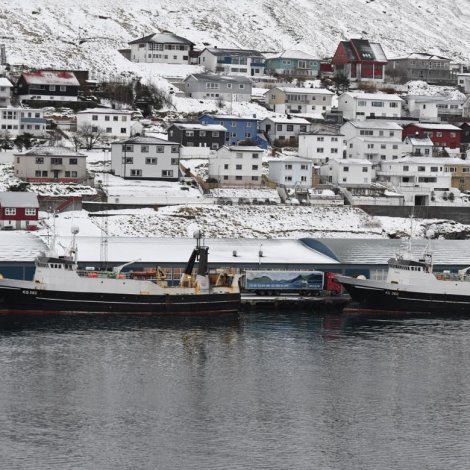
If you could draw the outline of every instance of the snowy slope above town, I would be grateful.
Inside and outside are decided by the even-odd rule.
[[[127,46],[128,41],[159,30],[170,30],[191,40],[200,48],[207,44],[257,49],[267,51],[286,49],[300,49],[320,57],[332,55],[339,40],[361,36],[381,43],[390,58],[413,51],[426,51],[446,56],[459,61],[470,61],[470,0],[417,0],[410,2],[387,0],[241,0],[234,2],[215,0],[116,0],[2,0],[0,7],[1,43],[6,43],[8,62],[15,64],[25,64],[41,67],[61,67],[87,69],[104,75],[129,71],[142,74],[151,73],[124,59],[116,49]],[[175,70],[170,75],[185,75]],[[152,72],[159,74],[157,66]]]

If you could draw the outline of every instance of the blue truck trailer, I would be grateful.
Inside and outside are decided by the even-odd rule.
[[[302,295],[318,295],[325,289],[325,273],[318,271],[310,271],[306,270],[298,271],[266,270],[246,270],[242,279],[242,290],[248,293],[255,293],[259,295],[278,295],[282,293],[296,293]]]

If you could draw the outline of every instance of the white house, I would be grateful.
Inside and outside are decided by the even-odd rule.
[[[0,108],[0,133],[7,133],[12,138],[14,138],[21,134],[28,133],[37,136],[41,136],[46,135],[46,120],[43,116],[43,109],[36,109],[9,107],[7,108]]]
[[[283,185],[287,187],[296,187],[301,186],[309,189],[312,185],[312,170],[313,164],[312,160],[291,156],[285,156],[283,157],[269,160],[269,179],[280,185]]]
[[[395,160],[401,157],[405,153],[411,150],[410,146],[402,142],[402,129],[400,125],[394,122],[383,120],[354,120],[346,123],[341,126],[341,132],[345,135],[346,154],[347,158],[365,158],[375,163],[385,160]]]
[[[204,73],[206,74],[190,74],[184,81],[185,95],[192,98],[201,99],[222,100],[227,102],[250,101],[252,93],[252,82],[248,77],[238,76],[230,76]]]
[[[95,132],[101,130],[103,136],[111,138],[118,138],[129,137],[132,133],[131,131],[133,122],[131,120],[132,112],[128,110],[119,110],[108,108],[94,108],[81,111],[76,114],[77,118],[77,129],[85,125],[91,125]]]
[[[199,57],[199,64],[205,67],[206,70],[216,73],[228,75],[241,75],[254,77],[264,75],[265,65],[265,57],[259,52],[255,50],[232,49],[213,47],[211,48],[205,48],[201,53]]]
[[[372,119],[375,117],[382,117],[397,118],[401,117],[403,100],[397,94],[373,93],[346,92],[338,97],[338,109],[343,112],[344,118],[349,120],[356,119]]]
[[[299,144],[298,151],[299,156],[305,158],[312,160],[316,164],[324,163],[326,161],[333,158],[342,160],[345,147],[344,136],[337,126],[324,126],[318,127],[307,133],[300,133],[298,137]]]
[[[347,187],[369,186],[375,176],[374,171],[372,167],[372,163],[367,160],[361,159],[344,159],[340,160],[333,159],[319,168],[322,181],[330,183],[336,186]]]
[[[7,107],[11,105],[11,91],[13,87],[12,83],[6,78],[4,77],[0,77],[0,107]]]
[[[417,96],[411,95],[405,98],[408,106],[408,111],[411,117],[416,117],[422,120],[436,120],[441,119],[446,120],[448,116],[462,116],[465,98],[459,99],[449,99],[449,97],[443,96]]]
[[[462,163],[461,159],[424,157],[406,157],[399,160],[386,162],[382,163],[380,168],[377,172],[377,181],[390,185],[396,191],[404,195],[406,205],[418,205],[416,206],[429,205],[435,199],[442,199],[444,194],[454,193],[458,195],[460,192],[457,188],[452,188],[452,173],[449,168],[453,160]]]
[[[131,61],[136,62],[159,63],[182,64],[188,64],[190,53],[195,45],[189,40],[167,31],[159,33],[154,33],[129,42],[131,52],[130,55]]]
[[[282,86],[271,88],[265,95],[267,104],[277,113],[296,113],[321,115],[323,113],[331,110],[334,93],[326,89],[320,88],[282,87]]]
[[[222,146],[209,158],[209,177],[217,180],[221,186],[260,186],[262,181],[262,176],[263,172],[262,165],[262,157],[264,153],[263,149],[259,147],[247,146]]]
[[[433,156],[433,151],[434,145],[432,141],[429,136],[425,136],[421,137],[417,136],[416,137],[412,136],[407,136],[403,141],[406,146],[410,146],[409,154],[413,156]]]
[[[261,121],[259,125],[259,130],[266,133],[272,143],[276,140],[278,140],[280,144],[289,145],[289,143],[295,140],[300,133],[304,133],[308,131],[310,124],[306,119],[288,116],[284,117],[268,117]]]
[[[180,144],[153,137],[132,137],[129,139],[112,143],[111,148],[111,167],[115,175],[127,179],[147,179],[171,181],[178,180],[179,170]]]
[[[457,76],[457,83],[462,92],[469,94],[470,92],[470,73],[459,73]]]

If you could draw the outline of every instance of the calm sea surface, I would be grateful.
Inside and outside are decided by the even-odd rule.
[[[351,320],[340,317],[293,313],[289,314],[249,314],[237,320],[85,319],[32,320],[3,323],[0,329],[0,469],[388,469],[470,469],[470,319]]]

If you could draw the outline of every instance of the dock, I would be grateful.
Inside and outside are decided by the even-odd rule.
[[[282,311],[311,310],[324,313],[333,312],[339,313],[350,301],[350,297],[346,295],[330,296],[300,296],[296,295],[262,296],[251,294],[242,294],[241,299],[242,309],[247,312],[254,311]]]

